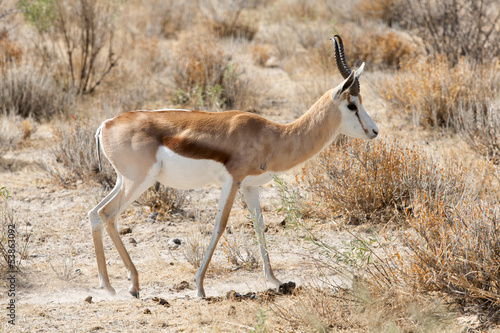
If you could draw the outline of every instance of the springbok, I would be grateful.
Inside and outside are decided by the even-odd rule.
[[[341,36],[335,35],[333,39],[336,64],[344,80],[340,85],[328,91],[301,117],[289,124],[279,124],[253,114],[239,111],[209,112],[179,110],[135,111],[127,112],[103,122],[95,134],[100,168],[102,150],[115,169],[117,176],[116,186],[89,214],[100,283],[111,294],[116,293],[109,281],[102,240],[103,224],[123,261],[132,282],[128,292],[139,298],[139,284],[138,273],[118,234],[115,221],[121,212],[157,181],[167,186],[182,189],[200,188],[210,183],[222,184],[222,188],[215,220],[214,229],[208,247],[195,277],[198,297],[206,297],[203,284],[206,271],[218,242],[225,229],[237,190],[241,189],[249,209],[255,217],[255,229],[263,262],[266,281],[278,288],[282,284],[273,274],[264,238],[264,222],[261,214],[259,200],[259,187],[271,180],[273,175],[288,170],[309,160],[330,144],[339,133],[362,139],[373,139],[379,134],[378,128],[364,109],[359,91],[359,78],[363,71],[364,62],[357,71],[351,71],[346,64]]]

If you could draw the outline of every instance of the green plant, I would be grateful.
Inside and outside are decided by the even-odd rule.
[[[266,320],[267,318],[266,311],[259,307],[256,314],[256,322],[253,328],[249,329],[250,332],[259,333],[264,333],[267,331],[266,326]]]
[[[53,25],[56,18],[56,0],[20,0],[16,5],[22,12],[25,20],[30,23],[40,32],[45,32]]]

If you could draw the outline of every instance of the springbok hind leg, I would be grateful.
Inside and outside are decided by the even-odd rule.
[[[96,206],[90,211],[89,211],[88,215],[91,225],[92,231],[92,235],[98,270],[99,279],[101,288],[105,289],[112,294],[115,294],[115,290],[110,286],[107,270],[102,237],[103,223],[98,213],[98,211],[114,197],[119,191],[121,187],[121,177],[122,176],[118,175],[117,180],[115,186],[111,192]]]
[[[135,297],[139,299],[139,283],[138,272],[129,255],[117,231],[116,219],[123,210],[125,209],[135,200],[148,188],[154,184],[154,178],[149,177],[141,182],[134,181],[126,178],[123,178],[119,192],[114,196],[98,211],[99,215],[104,223],[105,228],[118,252],[128,272],[128,276],[131,281],[131,285],[128,292]]]
[[[259,246],[264,268],[265,279],[273,285],[278,289],[282,284],[274,275],[270,262],[265,240],[264,231],[264,221],[261,213],[259,199],[259,187],[244,187],[243,190],[244,197],[247,204],[249,210],[252,215],[253,219],[254,227],[258,241]]]

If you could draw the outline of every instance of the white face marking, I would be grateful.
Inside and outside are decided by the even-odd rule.
[[[347,135],[347,136],[364,139],[372,139],[376,137],[379,131],[376,125],[367,113],[363,106],[359,101],[359,98],[354,96],[350,96],[351,103],[347,99],[341,102],[339,108],[342,114],[342,118],[340,130],[340,133]],[[348,108],[349,104],[356,106],[355,111]]]

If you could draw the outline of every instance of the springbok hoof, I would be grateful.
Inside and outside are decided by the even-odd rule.
[[[138,299],[139,299],[140,295],[139,297],[139,291],[135,292],[136,291],[129,291],[130,294],[134,297]]]

